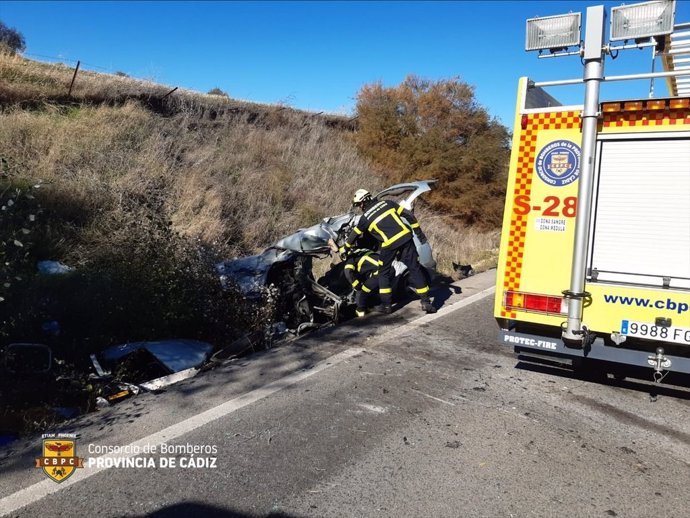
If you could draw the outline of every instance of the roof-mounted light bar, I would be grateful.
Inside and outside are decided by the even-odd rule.
[[[675,0],[657,0],[636,4],[611,8],[610,41],[627,40],[635,40],[665,35],[673,33],[675,13]]]
[[[581,13],[572,13],[568,14],[528,19],[527,24],[525,50],[530,51],[547,49],[552,51],[564,49],[573,46],[579,46],[581,39]]]

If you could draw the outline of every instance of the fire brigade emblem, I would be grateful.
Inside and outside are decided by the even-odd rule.
[[[76,457],[76,441],[73,439],[57,438],[43,439],[43,456],[36,459],[36,468],[42,468],[43,472],[50,478],[56,482],[60,483],[67,479],[75,472],[77,468],[83,468],[83,458]]]
[[[547,145],[540,151],[535,162],[537,175],[547,184],[558,187],[568,185],[575,181],[579,177],[580,167],[580,160],[581,150],[576,144],[570,141],[562,140],[558,140]]]

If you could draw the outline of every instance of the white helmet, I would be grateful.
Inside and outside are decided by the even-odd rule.
[[[353,200],[353,205],[357,206],[369,200],[371,200],[371,196],[370,192],[364,189],[360,189],[355,192]]]

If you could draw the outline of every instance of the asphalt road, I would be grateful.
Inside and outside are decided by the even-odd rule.
[[[650,397],[651,384],[634,381],[586,380],[552,367],[532,367],[516,360],[511,350],[497,343],[497,329],[492,317],[492,271],[463,281],[437,297],[447,308],[435,316],[423,317],[416,302],[390,316],[371,316],[232,363],[170,388],[161,395],[146,394],[71,423],[64,431],[78,434],[77,454],[88,461],[100,455],[88,450],[118,445],[158,446],[156,453],[138,455],[156,463],[157,468],[85,467],[58,485],[32,466],[41,452],[40,437],[0,452],[0,512],[13,516],[234,516],[315,517],[406,516],[557,516],[687,517],[690,513],[690,390],[663,388],[655,402]],[[215,451],[209,454],[160,454],[160,443]],[[215,458],[216,467],[182,467],[178,464],[212,463],[191,458]],[[160,468],[161,457],[175,457],[176,468]]]

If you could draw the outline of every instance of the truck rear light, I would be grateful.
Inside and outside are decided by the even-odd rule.
[[[606,113],[617,112],[621,111],[621,104],[619,103],[604,103],[602,106],[602,111]]]
[[[625,102],[624,105],[624,110],[627,111],[639,111],[643,109],[643,102],[639,101],[633,101],[631,102]]]
[[[646,108],[649,110],[661,110],[665,109],[666,105],[666,101],[664,100],[650,100],[646,102]]]
[[[528,122],[528,115],[524,114],[521,117],[521,129],[524,130],[527,128]]]
[[[679,109],[686,108],[690,107],[690,99],[684,98],[686,99],[671,99],[669,102],[669,107],[672,109]]]
[[[504,306],[508,309],[514,309],[549,314],[558,314],[567,315],[568,309],[567,299],[560,296],[528,293],[508,290],[504,293]]]

